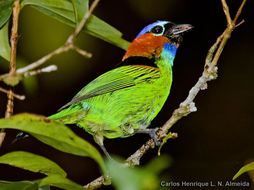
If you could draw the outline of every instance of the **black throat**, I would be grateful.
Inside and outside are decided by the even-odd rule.
[[[155,63],[155,58],[150,58],[138,56],[133,56],[129,57],[120,63],[119,64],[118,66],[134,65],[142,65],[154,67],[158,68],[158,67]]]

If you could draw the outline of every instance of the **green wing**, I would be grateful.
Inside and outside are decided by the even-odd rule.
[[[103,74],[91,82],[82,89],[81,90],[72,100],[61,108],[62,109],[70,105],[79,103],[80,102],[86,99],[97,96],[123,89],[131,87],[143,82],[152,81],[150,80],[156,79],[160,77],[160,72],[158,68],[149,66],[139,65],[130,65],[126,66],[122,66],[107,72]]]

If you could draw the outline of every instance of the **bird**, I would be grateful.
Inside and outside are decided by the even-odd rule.
[[[148,128],[152,120],[155,118],[162,108],[169,95],[172,82],[172,69],[177,50],[183,39],[183,34],[194,27],[189,24],[176,24],[169,21],[159,20],[146,26],[141,30],[133,41],[129,45],[120,63],[117,67],[104,73],[93,80],[85,86],[66,104],[56,113],[48,117],[65,124],[75,124],[80,127],[93,136],[95,142],[99,145],[106,156],[111,158],[107,150],[104,145],[104,138],[112,139],[117,138],[123,138],[131,136],[137,133],[148,133],[154,140],[157,145],[156,136],[156,128]]]

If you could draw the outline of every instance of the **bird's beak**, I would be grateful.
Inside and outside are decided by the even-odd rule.
[[[183,38],[183,33],[184,33],[191,30],[193,27],[192,25],[188,24],[175,24],[171,26],[164,34],[164,36],[168,37],[172,43],[178,44],[178,45],[182,42]]]
[[[192,29],[193,27],[192,25],[188,24],[180,24],[172,26],[172,28],[170,30],[170,35],[177,35],[183,33]]]

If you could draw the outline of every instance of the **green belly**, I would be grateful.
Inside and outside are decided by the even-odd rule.
[[[88,133],[93,134],[99,133],[104,136],[108,138],[126,137],[134,134],[141,126],[144,128],[149,126],[150,122],[154,119],[161,109],[165,102],[169,94],[170,89],[171,85],[171,80],[164,81],[159,79],[151,84],[141,84],[134,87],[127,88],[110,93],[100,96],[94,97],[84,102],[84,106],[90,105],[90,108],[86,116],[81,121],[77,123],[80,127],[84,128]]]

